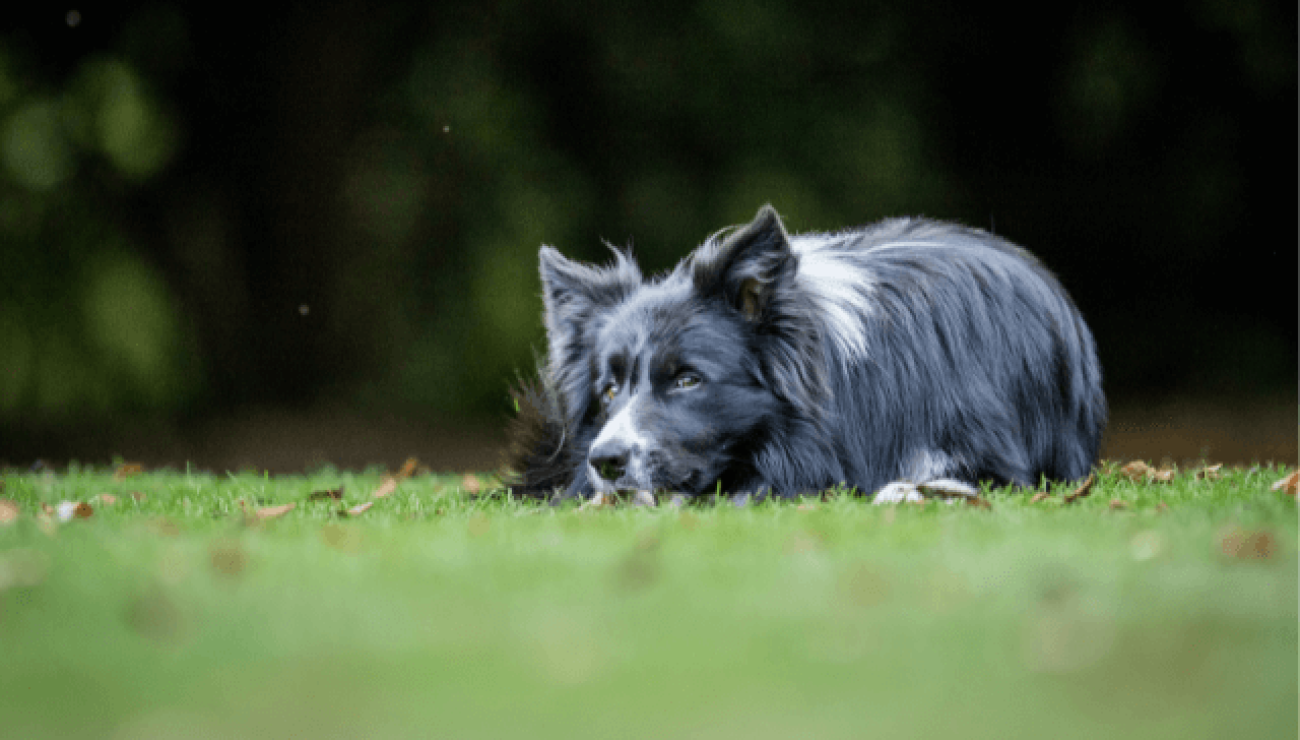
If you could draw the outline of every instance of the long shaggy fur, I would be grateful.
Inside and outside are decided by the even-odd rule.
[[[1056,279],[1027,252],[986,232],[923,219],[896,219],[834,234],[787,235],[775,211],[766,206],[750,224],[714,235],[669,273],[646,280],[629,255],[618,253],[608,267],[578,265],[545,246],[540,255],[549,349],[536,381],[515,391],[519,406],[508,463],[517,493],[585,497],[597,491],[656,490],[696,494],[717,488],[734,493],[794,495],[843,483],[869,493],[892,481],[979,480],[1030,485],[1040,478],[1082,478],[1096,459],[1107,413],[1094,341],[1080,314]]]

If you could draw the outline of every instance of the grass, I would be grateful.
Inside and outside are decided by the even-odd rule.
[[[1182,472],[1169,484],[1131,482],[1109,465],[1089,496],[1065,506],[1059,494],[1034,504],[1026,492],[989,491],[990,509],[932,503],[878,508],[850,495],[756,506],[580,510],[511,500],[499,490],[471,496],[458,476],[416,475],[359,517],[339,518],[337,510],[368,500],[381,475],[324,469],[291,478],[154,471],[118,480],[111,470],[72,466],[67,472],[4,473],[1,497],[16,505],[18,518],[0,526],[0,737],[621,737],[775,738],[808,737],[1296,738],[1297,727],[1297,523],[1294,497],[1268,490],[1287,471],[1277,467],[1228,470],[1214,482]],[[94,515],[61,523],[42,509],[63,501],[89,501]],[[292,502],[298,506],[278,518],[251,523],[246,511]],[[344,501],[310,502],[308,493],[343,485]]]

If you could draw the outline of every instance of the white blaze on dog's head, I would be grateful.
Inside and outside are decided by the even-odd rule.
[[[592,455],[609,454],[623,458],[621,474],[614,480],[607,480],[595,463],[589,458],[589,475],[593,482],[603,481],[609,484],[614,484],[625,478],[641,487],[647,487],[649,482],[644,480],[644,453],[651,446],[651,441],[638,426],[638,414],[637,409],[640,395],[633,395],[626,404],[606,422],[589,448]]]

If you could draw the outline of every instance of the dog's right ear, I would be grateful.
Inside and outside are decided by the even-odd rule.
[[[769,309],[782,286],[793,278],[797,262],[793,255],[783,223],[775,210],[769,205],[761,208],[752,222],[739,228],[720,241],[706,246],[693,260],[693,280],[697,291],[702,295],[720,295],[747,319],[753,322],[761,322],[772,313]]]
[[[539,256],[548,343],[548,362],[552,376],[563,392],[569,390],[568,369],[586,366],[585,352],[587,341],[586,333],[596,313],[621,301],[641,284],[642,276],[635,262],[627,255],[615,250],[616,260],[611,266],[593,267],[569,260],[552,247],[542,246]]]

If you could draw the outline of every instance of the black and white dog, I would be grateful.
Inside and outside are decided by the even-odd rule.
[[[539,379],[515,393],[521,412],[513,425],[510,461],[517,493],[579,497],[628,493],[643,501],[655,493],[795,496],[843,484],[882,501],[916,500],[924,493],[973,495],[977,480],[1031,486],[1043,476],[1056,480],[1081,479],[1096,460],[1107,413],[1094,341],[1078,310],[1056,279],[1027,252],[989,233],[925,219],[893,219],[841,233],[788,235],[773,208],[764,207],[750,224],[714,235],[669,273],[646,280],[629,255],[618,253],[606,268],[580,265],[543,246],[540,257],[549,348]]]

